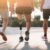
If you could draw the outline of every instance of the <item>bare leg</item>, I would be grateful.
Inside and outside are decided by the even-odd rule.
[[[22,14],[17,14],[17,16],[19,24],[20,30],[21,32],[20,33],[21,35],[19,39],[20,39],[20,43],[21,42],[23,41],[22,32]]]
[[[20,30],[22,30],[22,14],[17,14],[18,18],[17,16],[18,19]]]
[[[26,15],[26,23],[27,31],[25,32],[26,36],[25,40],[28,41],[29,39],[29,32],[31,25],[31,15],[29,14],[30,15]]]
[[[48,19],[44,19],[43,23],[44,35],[47,39],[47,35],[48,23]]]
[[[3,29],[1,33],[0,31],[0,34],[5,42],[6,40],[7,42],[7,38],[4,33],[8,24],[8,18],[4,17],[6,18],[3,18]]]
[[[31,15],[29,14],[30,15],[26,15],[26,23],[27,31],[29,31],[31,26]]]
[[[6,18],[3,18],[3,31],[4,33],[9,23],[9,21],[8,17],[4,17]]]

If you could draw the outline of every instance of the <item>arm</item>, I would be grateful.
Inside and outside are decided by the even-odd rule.
[[[32,0],[32,5],[34,11],[34,0]]]
[[[40,6],[41,10],[44,4],[45,0],[41,0],[40,4],[41,2],[41,8]]]

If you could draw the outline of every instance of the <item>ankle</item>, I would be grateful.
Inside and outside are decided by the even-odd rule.
[[[44,36],[47,36],[47,33],[44,33]]]

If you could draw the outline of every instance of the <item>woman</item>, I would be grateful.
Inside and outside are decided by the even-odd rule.
[[[16,0],[17,4],[16,9],[17,17],[19,21],[19,25],[21,30],[22,28],[22,15],[25,15],[26,21],[26,25],[27,29],[25,33],[26,36],[25,39],[27,42],[29,39],[29,32],[31,24],[31,13],[34,8],[34,0]],[[20,39],[22,42],[23,37],[21,35]],[[21,23],[21,24],[20,25],[20,23]]]

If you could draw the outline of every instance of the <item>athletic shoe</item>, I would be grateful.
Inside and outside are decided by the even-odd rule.
[[[7,38],[3,32],[0,32],[0,34],[5,42],[6,40],[7,42]]]
[[[25,34],[26,35],[25,40],[28,41],[29,39],[29,31],[26,31]]]
[[[47,40],[47,35],[45,33],[44,36],[42,38],[45,40]]]
[[[18,42],[22,42],[23,41],[23,37],[21,36],[19,39],[21,40]]]

